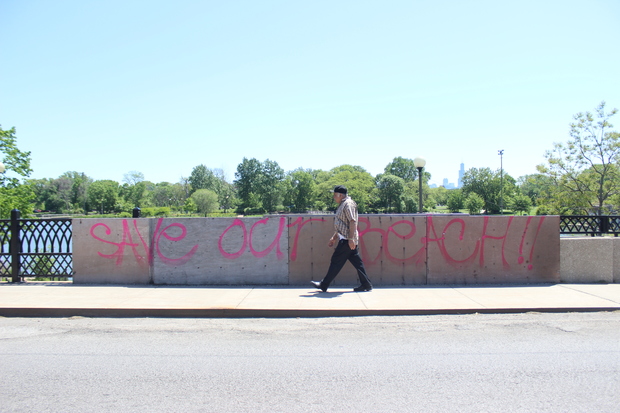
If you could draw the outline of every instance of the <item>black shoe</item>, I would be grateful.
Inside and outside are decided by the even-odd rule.
[[[322,292],[326,292],[327,290],[327,288],[324,288],[321,283],[322,282],[312,281],[311,280],[311,284],[318,289],[324,291]]]
[[[363,292],[370,291],[374,288],[371,286],[366,286],[360,285],[360,286],[353,289],[354,292]]]

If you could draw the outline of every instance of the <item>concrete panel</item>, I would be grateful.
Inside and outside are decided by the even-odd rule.
[[[360,220],[360,249],[368,273],[375,285],[418,285],[426,283],[426,251],[424,241],[426,230],[426,217],[422,215],[416,216],[392,215],[361,215]]]
[[[360,252],[371,281],[376,285],[409,285],[426,283],[426,254],[422,240],[425,234],[425,220],[424,216],[376,215],[359,215]],[[333,250],[326,245],[334,232],[333,223],[334,219],[333,215],[319,216],[313,214],[289,218],[289,245],[290,249],[289,278],[291,285],[305,285],[311,280],[321,280],[327,272]],[[347,263],[335,280],[332,286],[355,286],[359,284],[357,273],[351,264]]]
[[[599,282],[614,283],[614,246],[617,244],[613,238],[601,237],[564,237],[560,239],[561,251],[561,282],[568,283],[595,283]]]
[[[506,216],[432,216],[427,217],[428,284],[524,283],[560,282],[559,216]]]
[[[151,282],[150,263],[150,220],[146,219],[73,219],[73,257],[74,273],[73,280],[76,284],[99,283],[132,284],[147,284]]]
[[[327,244],[334,231],[334,214],[328,215],[311,215],[289,216],[288,227],[289,261],[289,281],[291,285],[308,285],[311,280],[321,280],[327,271],[333,250]],[[339,281],[340,276],[335,280]]]
[[[263,285],[288,285],[288,265],[287,218],[281,215],[263,218],[238,218],[234,219],[212,218],[163,219],[154,232],[155,243],[153,277],[155,284]]]

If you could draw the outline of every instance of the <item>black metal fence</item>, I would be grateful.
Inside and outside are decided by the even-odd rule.
[[[71,240],[72,236],[72,220],[67,218],[51,219],[21,219],[19,210],[12,210],[10,220],[0,220],[0,277],[5,278],[11,277],[13,282],[22,281],[24,277],[40,276],[53,278],[60,277],[71,277],[73,273],[72,248]]]
[[[560,216],[560,234],[578,234],[596,236],[612,234],[616,237],[620,234],[620,216]]]

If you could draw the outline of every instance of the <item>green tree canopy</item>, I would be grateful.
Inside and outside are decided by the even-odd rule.
[[[94,182],[89,186],[87,196],[90,207],[98,210],[103,213],[114,211],[118,200],[119,186],[118,182],[110,180],[99,180]]]
[[[189,178],[189,182],[191,186],[192,193],[200,189],[210,189],[215,192],[217,184],[216,185],[217,178],[212,170],[208,168],[203,164],[202,164],[193,168],[193,169]]]
[[[235,175],[236,180],[234,182],[237,188],[237,193],[241,202],[240,208],[244,210],[247,208],[258,209],[262,209],[268,212],[276,211],[283,199],[284,182],[284,170],[274,161],[267,159],[263,163],[254,158],[251,159],[243,158],[243,162],[238,165]]]
[[[609,212],[609,206],[605,203],[620,193],[620,170],[617,165],[620,160],[620,134],[612,129],[613,125],[608,120],[618,112],[617,108],[605,113],[605,102],[601,102],[594,112],[578,113],[573,117],[574,121],[570,125],[570,139],[565,143],[555,143],[553,149],[546,152],[547,165],[538,165],[538,171],[553,180],[555,187],[553,195],[559,202],[558,208],[578,211],[585,214],[591,212],[601,214]]]
[[[18,209],[25,215],[31,212],[35,195],[30,185],[22,180],[29,176],[32,171],[30,167],[30,151],[26,152],[19,150],[16,143],[15,128],[4,130],[0,126],[0,160],[4,165],[5,171],[0,174],[0,218],[10,218],[10,210]]]
[[[472,193],[477,194],[483,201],[483,209],[488,213],[500,213],[500,202],[502,197],[506,200],[510,198],[515,194],[516,188],[516,181],[509,175],[505,173],[502,174],[500,170],[493,171],[489,168],[471,168],[464,173],[463,180],[463,185],[462,190],[466,196]]]
[[[412,159],[404,158],[399,156],[394,158],[384,169],[385,174],[390,174],[402,178],[404,181],[409,182],[416,180],[418,175],[418,171],[414,164],[414,162]]]
[[[294,212],[306,212],[314,208],[315,200],[314,198],[316,185],[314,177],[311,170],[305,170],[300,168],[293,171],[289,172],[286,179],[287,189],[284,193],[285,201],[284,201],[286,205],[291,206]]]
[[[531,198],[526,195],[522,194],[517,194],[510,200],[508,205],[511,209],[513,213],[519,215],[523,213],[528,213],[532,206]]]
[[[216,211],[219,207],[217,194],[214,191],[206,189],[199,189],[192,194],[191,198],[195,204],[198,212],[205,215],[205,217],[210,213]]]
[[[465,208],[465,199],[461,190],[459,189],[454,189],[449,191],[447,203],[448,208],[449,212],[454,213],[460,212],[460,210]]]
[[[365,213],[369,208],[373,200],[372,196],[375,188],[375,178],[360,166],[342,165],[332,169],[327,172],[319,171],[317,174],[317,181],[320,181],[317,186],[317,199],[320,205],[336,207],[333,201],[331,192],[336,185],[345,185],[348,189],[349,195],[357,202],[359,213]]]
[[[383,174],[379,180],[377,186],[379,200],[380,204],[384,207],[386,212],[390,212],[391,211],[401,213],[405,208],[403,203],[405,192],[405,181],[403,178],[389,174]]]
[[[481,210],[484,206],[485,203],[482,197],[477,194],[472,192],[467,197],[465,200],[465,206],[468,211],[471,215],[479,215]]]

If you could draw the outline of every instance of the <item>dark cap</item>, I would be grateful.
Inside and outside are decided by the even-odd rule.
[[[347,193],[347,189],[346,187],[341,185],[337,185],[336,187],[335,185],[333,192],[341,193],[346,195]]]

